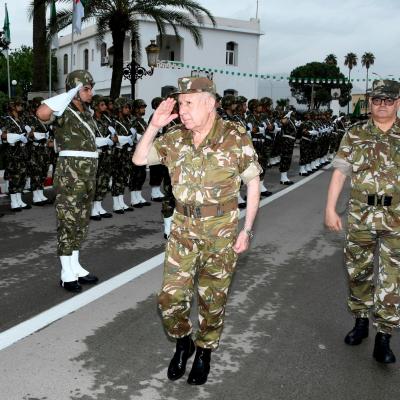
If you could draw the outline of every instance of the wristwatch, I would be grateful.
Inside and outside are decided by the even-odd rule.
[[[243,229],[246,234],[248,235],[249,239],[253,239],[254,237],[254,231],[250,229]]]

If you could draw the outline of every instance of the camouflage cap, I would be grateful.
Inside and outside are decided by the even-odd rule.
[[[105,104],[104,97],[100,95],[95,95],[94,97],[93,95],[92,101],[92,105],[94,108],[98,106],[101,102],[104,102]]]
[[[155,110],[161,103],[164,99],[161,97],[156,97],[152,99],[151,104],[152,108]]]
[[[92,88],[93,87],[95,83],[92,76],[89,71],[83,70],[76,70],[71,72],[67,75],[65,83],[66,87],[66,91],[76,87],[80,82],[84,86],[89,84]]]
[[[146,102],[142,99],[135,99],[132,103],[133,108],[136,109],[143,107],[147,107],[147,106]]]
[[[117,109],[121,109],[125,106],[128,105],[128,101],[127,99],[123,97],[120,97],[114,100],[114,107]]]
[[[239,104],[247,103],[247,98],[243,96],[239,95],[241,96],[237,96],[236,99],[236,103]]]
[[[211,80],[205,77],[183,77],[178,79],[178,89],[177,93],[181,94],[185,94],[196,93],[206,92],[216,95],[216,90],[215,83]]]
[[[221,102],[221,106],[224,108],[231,106],[234,104],[236,104],[236,99],[234,95],[226,95],[222,98]]]
[[[398,98],[400,94],[400,85],[397,81],[391,80],[385,80],[381,79],[383,80],[376,80],[373,82],[372,89],[370,96],[373,97],[383,97]]]
[[[254,111],[260,104],[258,100],[256,99],[251,99],[248,103],[248,107],[250,111]]]

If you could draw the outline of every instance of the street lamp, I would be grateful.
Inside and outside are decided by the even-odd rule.
[[[143,76],[149,76],[153,75],[154,69],[157,65],[160,48],[155,44],[155,40],[151,40],[151,42],[145,49],[147,54],[148,66],[151,68],[148,70],[141,66],[134,60],[126,65],[123,70],[123,77],[129,80],[131,84],[131,97],[133,101],[135,98],[135,85],[137,80],[143,78]]]
[[[16,95],[16,88],[17,82],[14,78],[11,82],[11,96],[13,99]]]

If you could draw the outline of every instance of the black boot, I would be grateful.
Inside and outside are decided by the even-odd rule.
[[[392,351],[390,347],[390,342],[391,334],[381,332],[377,332],[375,340],[375,345],[373,353],[373,357],[379,362],[387,364],[390,363],[394,363],[396,360],[395,356]]]
[[[187,382],[192,385],[201,385],[206,383],[210,368],[211,349],[207,349],[198,347],[196,353],[192,368],[189,375]]]
[[[182,377],[185,373],[187,360],[192,356],[195,350],[195,346],[193,341],[190,336],[188,336],[181,338],[177,339],[176,348],[175,353],[169,365],[167,375],[170,380],[174,381]]]
[[[353,329],[347,334],[344,340],[346,344],[351,345],[360,345],[363,339],[368,337],[369,326],[369,319],[367,318],[356,318],[355,325]]]

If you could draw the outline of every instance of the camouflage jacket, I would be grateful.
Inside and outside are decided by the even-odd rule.
[[[347,165],[350,172],[352,191],[350,195],[349,222],[354,228],[362,230],[389,230],[400,231],[400,120],[397,120],[390,130],[384,133],[371,120],[357,124],[345,134],[341,142],[339,150],[334,160],[333,167]],[[392,196],[395,200],[391,206],[373,205],[368,205],[366,200],[362,202],[363,196],[374,195],[374,194]]]
[[[110,135],[110,131],[108,129],[109,126],[111,126],[110,121],[103,115],[100,116],[100,118],[96,118],[95,114],[94,116],[93,114],[93,118],[96,129],[95,132],[96,137],[107,137]]]
[[[95,142],[95,134],[96,128],[94,124],[92,116],[88,109],[81,112],[75,107],[73,103],[70,103],[61,117],[57,118],[56,123],[56,130],[55,137],[57,145],[60,150],[71,150],[95,152],[97,150]],[[92,129],[90,130],[84,126],[74,113],[74,112]]]
[[[217,116],[214,124],[206,138],[196,149],[193,143],[192,132],[181,125],[172,128],[163,136],[155,140],[149,155],[149,164],[160,162],[168,167],[173,187],[173,192],[176,199],[183,203],[199,206],[213,204],[222,204],[236,197],[240,188],[241,178],[245,184],[260,174],[262,170],[257,160],[257,156],[245,129],[241,127],[236,123],[223,120]]]

